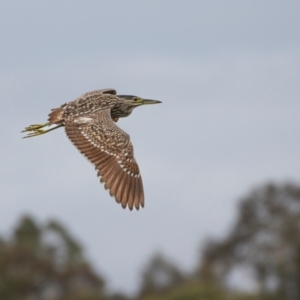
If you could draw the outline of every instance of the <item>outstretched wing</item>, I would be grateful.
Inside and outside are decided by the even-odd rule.
[[[133,147],[130,141],[129,135],[119,128],[112,120],[110,114],[110,109],[105,109],[80,117],[70,118],[66,120],[65,126],[66,134],[71,141],[84,156],[94,164],[102,183],[104,183],[105,187],[116,200],[124,209],[127,205],[131,211],[135,205],[136,210],[144,206],[144,196],[142,180],[139,169],[134,157]]]

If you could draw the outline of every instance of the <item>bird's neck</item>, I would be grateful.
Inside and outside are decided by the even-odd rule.
[[[116,106],[115,104],[111,110],[111,117],[114,118],[119,118],[126,117],[130,115],[134,107],[130,108],[127,105],[125,108],[125,105],[121,103],[117,103]]]

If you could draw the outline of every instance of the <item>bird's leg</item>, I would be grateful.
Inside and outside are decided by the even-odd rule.
[[[22,132],[32,131],[37,130],[50,125],[50,122],[46,122],[48,123],[40,124],[34,124],[29,126],[25,128]]]
[[[30,132],[29,132],[27,136],[26,136],[22,138],[27,138],[36,136],[44,134],[56,129],[65,125],[62,124],[60,124],[55,127],[51,128],[47,130],[39,129],[44,127],[47,126],[47,125],[41,127],[29,130],[24,130],[27,131],[32,131]],[[35,125],[30,125],[33,126]],[[28,128],[31,126],[27,127]]]

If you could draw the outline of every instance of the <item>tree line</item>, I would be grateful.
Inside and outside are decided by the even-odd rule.
[[[39,224],[30,216],[23,216],[10,236],[0,238],[0,300],[128,300],[132,299],[147,300],[300,300],[300,185],[288,184],[265,184],[256,188],[239,201],[238,214],[235,222],[228,234],[221,240],[210,239],[203,247],[197,264],[190,274],[183,273],[178,266],[160,254],[155,254],[147,263],[141,275],[141,281],[137,295],[132,298],[122,294],[108,294],[105,289],[105,280],[92,266],[85,256],[80,244],[58,221],[50,221],[44,225]],[[244,279],[245,284],[251,281],[252,291],[244,292],[235,290],[230,283],[233,274]]]

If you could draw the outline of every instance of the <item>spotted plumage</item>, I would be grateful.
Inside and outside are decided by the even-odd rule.
[[[30,137],[42,134],[57,128],[64,126],[66,134],[70,140],[74,145],[90,162],[94,164],[101,181],[109,192],[123,208],[129,207],[130,211],[134,207],[138,210],[140,206],[144,207],[144,194],[142,180],[138,166],[134,156],[133,146],[130,140],[130,136],[118,127],[115,122],[121,117],[125,117],[131,114],[132,110],[136,107],[145,104],[151,104],[160,103],[160,101],[143,99],[136,96],[127,96],[117,95],[115,90],[111,89],[107,89],[90,92],[85,94],[71,102],[62,105],[58,108],[52,110],[47,123],[39,125],[31,125],[23,130],[30,133],[25,137]],[[51,125],[56,125],[56,127],[46,130],[40,128]]]

